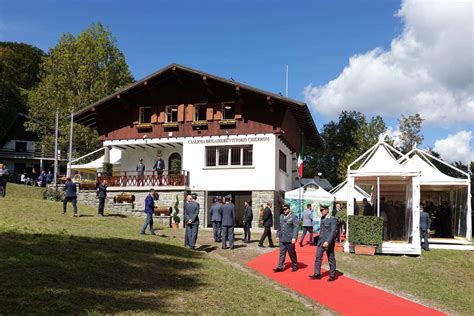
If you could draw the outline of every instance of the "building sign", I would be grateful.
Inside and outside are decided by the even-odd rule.
[[[188,140],[188,144],[219,144],[240,143],[247,143],[264,142],[268,142],[270,141],[270,137],[266,136],[268,137],[248,137],[230,138],[208,139],[196,139]]]

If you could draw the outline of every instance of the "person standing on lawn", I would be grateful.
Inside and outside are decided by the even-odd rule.
[[[303,247],[304,238],[305,238],[307,232],[309,231],[309,242],[311,246],[314,244],[313,239],[313,209],[311,204],[307,204],[307,208],[303,213],[303,222],[302,226],[303,230],[302,236],[300,242],[300,247]]]
[[[282,272],[284,269],[284,265],[287,251],[289,255],[292,263],[292,270],[293,272],[297,271],[297,257],[295,248],[295,244],[297,240],[298,235],[299,223],[298,217],[293,214],[288,203],[283,206],[283,214],[280,215],[280,225],[278,231],[278,235],[280,247],[280,253],[279,260],[277,268],[273,269],[276,272]]]
[[[186,200],[184,208],[184,220],[186,225],[185,234],[186,234],[185,239],[185,247],[192,249],[195,249],[195,245],[197,240],[199,223],[199,216],[198,218],[200,206],[193,198],[192,195],[188,194]]]
[[[9,173],[6,164],[0,164],[0,186],[1,186],[3,190],[2,197],[4,198],[6,195],[6,189]]]
[[[249,201],[245,201],[244,203],[245,207],[245,211],[243,220],[244,238],[244,242],[246,243],[250,243],[251,239],[251,233],[250,231],[252,223],[253,217],[253,212],[251,206],[251,202]]]
[[[107,182],[105,179],[98,185],[97,190],[97,194],[99,201],[98,211],[98,215],[99,217],[103,217],[104,216],[104,212],[105,202],[107,195]]]
[[[225,203],[222,207],[222,228],[223,232],[222,241],[222,249],[227,249],[227,240],[229,241],[229,245],[230,249],[234,249],[234,237],[235,215],[235,205],[231,202],[231,198],[229,195],[225,197]]]
[[[336,262],[334,250],[335,246],[335,242],[337,227],[337,220],[333,217],[328,218],[327,216],[329,212],[329,205],[321,205],[321,218],[320,235],[317,243],[317,247],[314,271],[314,274],[309,276],[313,279],[318,279],[322,278],[320,273],[323,255],[325,251],[326,252],[328,259],[330,270],[330,276],[328,281],[334,281],[336,277]]]
[[[148,195],[146,196],[145,201],[145,208],[146,218],[144,224],[141,229],[140,234],[144,235],[145,233],[146,228],[149,226],[150,233],[151,235],[155,235],[154,227],[153,225],[154,203],[155,189],[151,188]]]
[[[67,211],[67,204],[70,200],[71,202],[73,207],[74,217],[77,217],[77,191],[76,184],[72,182],[71,178],[69,177],[68,177],[64,186],[63,191],[67,191],[65,197],[63,201],[63,214],[65,215]]]
[[[274,247],[272,238],[271,233],[271,228],[273,225],[273,215],[271,209],[272,205],[272,201],[268,201],[266,205],[267,205],[263,213],[262,223],[264,227],[264,231],[259,241],[258,245],[259,247],[263,247],[263,241],[264,243],[266,237],[268,237],[269,245],[269,247]]]
[[[214,197],[213,202],[214,202],[209,211],[211,216],[213,231],[213,237],[215,242],[222,242],[222,203],[221,205],[220,200],[218,197]]]
[[[429,214],[428,213],[424,211],[423,205],[420,205],[420,211],[421,209],[420,218],[420,238],[421,246],[425,251],[429,251],[429,243],[428,241],[431,223],[431,219]]]

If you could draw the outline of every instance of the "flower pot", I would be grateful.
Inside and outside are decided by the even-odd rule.
[[[375,255],[376,246],[364,245],[355,245],[355,253],[359,255],[371,255],[371,256]]]
[[[338,252],[343,253],[344,251],[344,246],[342,244],[338,243],[336,243],[335,246],[335,251]]]
[[[172,223],[172,228],[175,229],[179,229],[179,223]]]

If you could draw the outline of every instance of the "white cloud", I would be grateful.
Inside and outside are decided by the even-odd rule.
[[[470,148],[470,142],[472,138],[474,138],[472,131],[463,130],[455,134],[449,134],[447,138],[443,139],[436,140],[434,146],[433,150],[439,153],[442,159],[449,162],[462,161],[463,163],[467,163],[472,160],[474,162],[474,150]]]
[[[383,135],[383,137],[385,137],[387,136],[393,140],[395,147],[400,147],[402,143],[401,140],[400,135],[401,137],[401,133],[399,129],[395,129],[391,126],[389,126]]]
[[[321,86],[308,85],[304,91],[306,101],[320,114],[330,117],[336,116],[343,110],[356,110],[366,113],[374,113],[397,118],[402,114],[420,113],[427,122],[440,125],[474,122],[474,13],[474,2],[462,0],[452,1],[427,1],[405,0],[397,14],[404,22],[403,34],[392,40],[390,50],[386,51],[378,47],[368,52],[352,56],[348,64],[337,78]]]

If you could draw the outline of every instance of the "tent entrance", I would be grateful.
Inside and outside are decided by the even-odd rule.
[[[439,187],[429,186],[421,186],[421,200],[425,207],[425,211],[430,214],[430,217],[432,221],[431,228],[433,238],[458,238],[465,239],[467,231],[467,196],[468,192],[466,187],[446,186]]]

